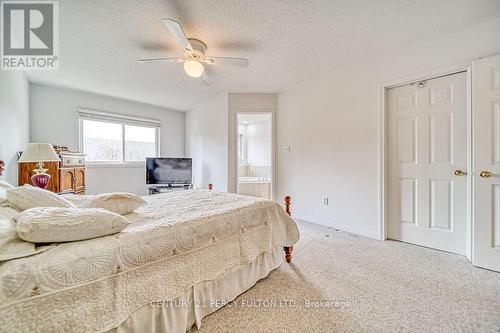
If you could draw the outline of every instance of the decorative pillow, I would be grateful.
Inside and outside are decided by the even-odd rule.
[[[10,204],[21,211],[32,208],[39,207],[76,207],[75,205],[55,193],[36,187],[27,184],[25,185],[7,190],[7,198]]]
[[[19,214],[17,218],[17,232],[20,238],[27,241],[41,243],[75,241],[99,237],[117,233],[124,229],[129,223],[125,217],[99,208],[71,208],[49,207],[38,207],[29,209]]]
[[[9,260],[28,256],[39,253],[49,248],[49,246],[37,246],[33,243],[27,242],[20,239],[16,231],[16,224],[14,219],[19,213],[13,209],[8,207],[0,207],[0,262]]]
[[[2,179],[0,179],[0,204],[7,200],[7,190],[12,189],[15,187],[13,186],[4,180]]]
[[[97,195],[91,198],[78,205],[79,208],[103,208],[110,211],[121,215],[125,215],[130,213],[142,206],[148,204],[145,200],[139,196],[135,194],[127,193],[110,193]]]
[[[95,195],[84,195],[74,194],[70,193],[72,194],[61,194],[61,198],[62,197],[72,203],[77,207],[78,207],[86,201],[90,199],[95,197]]]

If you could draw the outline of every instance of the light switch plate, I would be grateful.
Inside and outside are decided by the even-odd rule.
[[[281,148],[281,152],[284,153],[289,153],[290,151],[290,146],[288,145],[282,145]]]

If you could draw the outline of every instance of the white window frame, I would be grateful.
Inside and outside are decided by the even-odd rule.
[[[85,151],[83,141],[83,121],[87,120],[118,124],[122,125],[122,161],[118,162],[102,161],[104,162],[94,161],[88,161],[85,165],[92,167],[92,166],[101,167],[141,167],[145,165],[145,161],[125,161],[125,126],[128,125],[154,128],[156,133],[155,142],[155,155],[150,157],[158,157],[160,154],[160,137],[161,121],[154,119],[143,118],[101,111],[79,108],[77,114],[78,139],[79,151],[85,154]]]

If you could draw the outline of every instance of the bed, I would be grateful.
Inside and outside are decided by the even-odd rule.
[[[246,290],[282,263],[284,248],[286,261],[291,262],[292,246],[300,239],[296,223],[290,217],[290,197],[286,198],[286,210],[273,201],[208,190],[184,190],[146,197],[147,205],[126,216],[132,223],[119,234],[82,241],[61,243],[37,255],[0,263],[0,332],[152,332],[157,331],[184,332],[194,324],[201,327],[201,319],[224,305]]]

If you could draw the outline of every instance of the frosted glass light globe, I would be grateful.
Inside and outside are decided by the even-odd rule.
[[[191,60],[187,60],[189,61],[184,62],[184,69],[187,75],[188,75],[195,78],[201,77],[204,71],[204,67],[203,66],[200,62]]]

